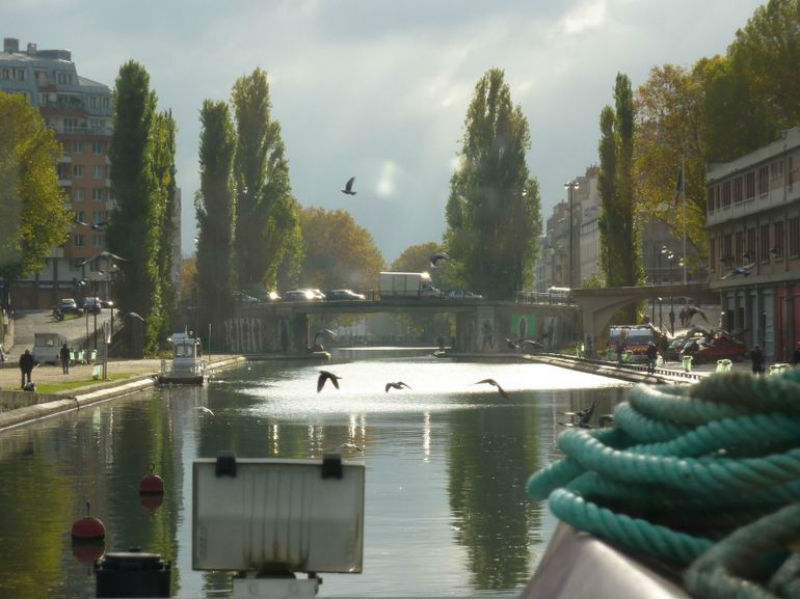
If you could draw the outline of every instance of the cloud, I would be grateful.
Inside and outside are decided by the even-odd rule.
[[[563,33],[570,35],[581,34],[588,31],[602,28],[608,21],[609,17],[608,12],[608,8],[606,0],[588,0],[564,16],[560,24]]]

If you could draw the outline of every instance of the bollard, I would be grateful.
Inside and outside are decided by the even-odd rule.
[[[731,371],[732,367],[732,363],[730,359],[721,359],[717,361],[716,372],[727,372]]]
[[[790,365],[786,363],[776,363],[769,366],[769,375],[778,375],[789,368],[790,368]]]
[[[682,358],[682,362],[683,370],[688,373],[692,371],[692,356],[683,356]]]

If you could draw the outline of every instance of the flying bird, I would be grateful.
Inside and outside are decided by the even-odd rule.
[[[338,380],[342,378],[328,371],[321,370],[317,382],[317,390],[318,394],[321,391],[327,380],[330,380],[336,389],[340,389],[339,388]]]
[[[440,251],[431,255],[430,260],[430,266],[432,269],[437,268],[437,264],[439,260],[447,260],[450,258],[448,254],[444,252]]]
[[[755,263],[751,263],[749,264],[734,268],[726,274],[721,277],[721,279],[725,279],[737,276],[738,275],[749,276],[751,268],[755,266]]]
[[[595,409],[595,402],[593,401],[591,405],[588,407],[578,411],[576,415],[578,419],[576,426],[583,428],[590,428],[589,423]]]
[[[325,337],[326,336],[331,339],[335,339],[336,335],[332,330],[326,328],[320,330],[315,333],[314,340],[314,345],[317,345],[321,337]]]
[[[530,339],[524,339],[519,342],[519,346],[524,350],[527,348],[530,350],[536,350],[544,348],[543,344],[538,341]]]
[[[351,177],[346,183],[345,188],[340,190],[341,192],[346,194],[349,195],[356,195],[357,192],[353,191],[352,187],[354,183],[355,177]]]
[[[385,385],[385,392],[389,392],[390,388],[400,390],[404,388],[410,389],[412,388],[402,381],[396,382],[390,382]]]
[[[204,406],[197,406],[193,408],[193,409],[201,411],[203,414],[207,414],[211,416],[215,416],[214,412],[208,408]]]
[[[486,383],[496,387],[501,396],[508,399],[508,395],[500,385],[493,379],[489,378],[475,382],[474,384],[482,384]]]
[[[695,306],[689,306],[686,310],[687,316],[690,322],[692,318],[693,318],[695,314],[699,314],[707,323],[709,323],[708,319],[704,312]]]

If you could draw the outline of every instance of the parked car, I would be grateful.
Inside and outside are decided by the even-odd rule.
[[[269,302],[276,301],[281,301],[282,298],[281,298],[280,294],[276,291],[269,291],[266,296],[265,301]]]
[[[452,290],[446,294],[446,298],[453,300],[480,300],[484,299],[484,296],[480,294],[477,294],[467,290]]]
[[[235,302],[244,303],[258,303],[259,299],[239,291],[232,293]]]
[[[710,338],[702,338],[693,340],[685,345],[681,355],[692,355],[694,364],[713,362],[720,359],[724,359],[737,360],[745,358],[747,354],[747,348],[743,342],[730,336],[724,332],[719,332]]]
[[[357,293],[349,289],[335,289],[325,293],[325,296],[328,301],[363,301],[367,297],[363,294]]]
[[[59,303],[54,309],[58,311],[63,315],[72,313],[80,315],[84,312],[82,310],[78,305],[75,299],[71,298],[62,298]]]
[[[102,305],[101,300],[97,297],[86,297],[83,301],[83,308],[86,312],[95,314],[99,314],[102,309]]]

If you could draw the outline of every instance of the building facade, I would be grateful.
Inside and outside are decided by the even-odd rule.
[[[709,237],[709,278],[711,288],[719,291],[724,325],[728,330],[741,330],[749,347],[760,344],[770,361],[788,361],[800,338],[800,170],[800,126],[784,131],[781,139],[727,163],[708,164],[706,174],[707,202],[707,226]]]
[[[112,90],[107,86],[78,75],[70,50],[39,50],[35,44],[28,44],[25,50],[20,50],[18,39],[5,37],[0,62],[0,91],[24,95],[32,106],[37,107],[63,147],[63,154],[58,163],[58,177],[75,218],[67,240],[63,245],[52,248],[43,271],[17,282],[13,287],[15,305],[20,308],[47,308],[56,304],[60,297],[105,296],[109,273],[101,270],[97,260],[87,266],[84,262],[106,249],[105,230],[114,199],[111,195],[109,150],[113,113]]]

